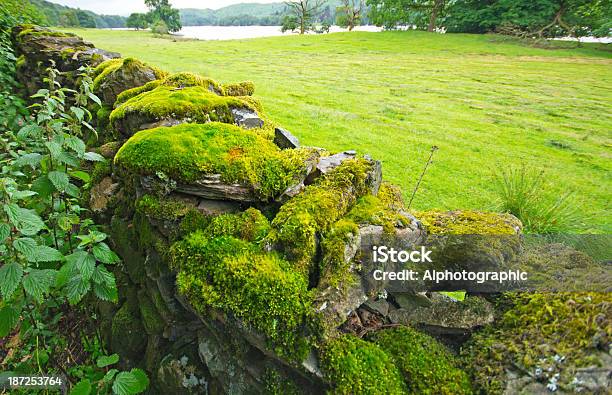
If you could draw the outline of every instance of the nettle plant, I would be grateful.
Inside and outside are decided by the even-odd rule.
[[[53,66],[47,69],[48,76],[44,80],[48,87],[31,96],[38,102],[31,106],[33,119],[16,133],[9,131],[0,136],[0,198],[3,207],[0,213],[0,338],[9,335],[22,321],[31,330],[30,337],[34,336],[38,345],[39,328],[47,326],[43,312],[66,303],[74,306],[90,294],[104,301],[117,302],[118,296],[115,277],[107,267],[120,261],[107,243],[107,235],[86,215],[87,209],[81,206],[83,191],[89,187],[90,176],[83,168],[83,163],[105,160],[100,154],[87,151],[83,139],[83,131],[95,134],[95,130],[89,123],[92,117],[86,106],[93,101],[99,105],[100,101],[91,91],[92,82],[88,69],[80,68],[78,78],[79,90],[64,89],[57,80],[59,73]],[[114,393],[127,394],[142,392],[149,383],[143,371],[122,372],[116,375],[117,369],[111,369],[97,388],[102,389],[107,383]],[[88,388],[89,378],[75,385],[75,390]],[[41,356],[37,346],[36,359]]]

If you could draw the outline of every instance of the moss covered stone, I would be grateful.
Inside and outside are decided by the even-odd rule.
[[[203,123],[216,121],[234,124],[233,109],[244,109],[254,112],[254,108],[245,101],[238,98],[226,96],[220,96],[212,92],[208,88],[200,86],[190,86],[183,88],[161,85],[150,91],[141,93],[120,104],[110,115],[110,119],[112,126],[126,136],[130,136],[139,130],[153,123],[169,119],[169,122],[188,121]]]
[[[219,174],[223,182],[240,184],[251,187],[256,195],[262,199],[268,199],[279,195],[298,179],[303,178],[307,169],[305,163],[312,155],[312,149],[281,150],[271,142],[253,131],[222,123],[210,123],[208,124],[183,124],[172,127],[161,127],[138,132],[123,145],[115,157],[115,163],[133,173],[143,175],[153,175],[160,171],[179,182],[189,184],[210,175]]]
[[[111,339],[112,348],[118,352],[121,356],[130,360],[139,360],[146,347],[147,341],[146,333],[141,322],[136,301],[127,300],[115,314],[112,320]]]
[[[499,320],[474,335],[469,344],[464,347],[462,352],[472,372],[475,385],[482,393],[493,394],[502,394],[506,389],[508,378],[508,372],[531,377],[538,381],[547,383],[557,374],[555,381],[558,388],[569,393],[575,393],[581,390],[580,380],[577,380],[578,369],[600,365],[607,359],[612,335],[612,296],[608,293],[523,293],[505,295],[502,305],[509,305]]]
[[[212,218],[210,224],[202,232],[210,238],[222,236],[230,236],[238,238],[258,244],[262,242],[271,230],[270,224],[267,218],[258,210],[254,208],[250,208],[243,212],[238,214],[225,214]]]
[[[514,235],[521,231],[522,225],[518,219],[510,214],[461,210],[445,212],[444,211],[432,210],[433,211],[416,212],[415,215],[424,225],[428,233],[433,234],[478,235],[484,234],[491,235]]]
[[[273,230],[270,236],[271,242],[278,244],[288,256],[292,260],[297,263],[298,269],[307,272],[317,249],[317,241],[322,233],[329,230],[332,225],[348,212],[360,196],[367,194],[369,190],[368,179],[368,172],[373,164],[368,160],[359,158],[347,160],[327,174],[318,178],[314,184],[310,185],[300,194],[294,197],[284,204],[272,222]]]
[[[94,69],[94,74],[93,87],[94,91],[106,106],[113,106],[118,94],[125,90],[143,85],[147,83],[164,77],[166,73],[154,67],[148,65],[134,58],[127,58],[123,59],[112,59],[102,63]]]
[[[164,329],[165,324],[162,318],[158,312],[154,304],[144,291],[143,291],[138,293],[138,299],[140,314],[142,318],[142,322],[145,330],[148,335],[152,335],[161,334]]]
[[[325,377],[332,387],[331,394],[350,394],[354,395],[365,394],[406,394],[406,388],[399,371],[394,364],[392,359],[376,344],[362,340],[352,335],[343,335],[329,341],[323,345],[320,351],[320,365]]]
[[[390,356],[394,364],[400,371],[406,384],[407,392],[411,394],[451,395],[472,394],[471,385],[467,374],[459,368],[458,362],[446,347],[433,338],[427,335],[408,327],[399,327],[375,332],[369,339],[379,346],[384,352]]]
[[[243,82],[231,84],[226,84],[222,86],[226,95],[231,96],[253,96],[255,89],[253,82],[249,81],[243,81]]]
[[[212,309],[218,309],[241,320],[249,326],[266,335],[271,347],[280,355],[299,361],[305,357],[308,347],[305,331],[311,303],[306,279],[292,270],[291,264],[273,253],[265,254],[254,244],[228,236],[211,239],[202,232],[194,232],[172,247],[173,266],[178,269],[177,286],[179,292],[187,296],[192,305],[201,313],[205,314]]]

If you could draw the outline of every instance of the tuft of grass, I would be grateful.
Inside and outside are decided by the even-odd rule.
[[[496,173],[494,178],[501,204],[500,210],[513,214],[522,221],[526,233],[549,234],[580,231],[585,229],[584,219],[581,213],[573,191],[565,191],[556,195],[550,194],[555,189],[547,180],[545,171],[521,165],[509,167]]]

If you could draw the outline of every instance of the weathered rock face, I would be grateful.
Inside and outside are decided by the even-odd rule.
[[[541,392],[544,380],[559,380],[574,390],[605,391],[609,386],[610,295],[602,294],[556,296],[551,299],[536,293],[503,303],[500,311],[480,293],[490,290],[469,283],[432,285],[424,281],[407,285],[392,281],[373,281],[373,270],[394,271],[408,267],[372,261],[372,246],[383,245],[408,250],[424,246],[434,249],[434,269],[472,269],[547,265],[552,261],[563,261],[562,279],[585,264],[605,281],[606,270],[572,250],[548,246],[542,250],[526,249],[520,236],[520,222],[510,215],[469,211],[407,213],[399,190],[382,180],[381,163],[355,152],[329,153],[322,149],[302,148],[291,134],[271,124],[252,97],[252,84],[220,85],[209,79],[184,72],[164,77],[148,66],[129,68],[121,58],[99,83],[98,91],[107,103],[117,97],[109,123],[122,138],[96,148],[108,161],[95,171],[90,208],[108,227],[114,250],[123,258],[115,273],[120,290],[119,304],[100,303],[101,331],[113,351],[120,354],[124,363],[148,370],[152,394],[351,393],[368,392],[469,394],[473,390],[464,368],[470,370],[476,392],[491,393]],[[66,45],[83,43],[78,37],[57,35],[45,31],[40,35],[29,33],[16,38],[30,59],[59,58]],[[408,327],[416,327],[458,346],[472,333],[472,340],[462,349],[468,365],[462,366],[438,340]],[[85,43],[87,49],[63,65],[66,74],[100,51]],[[457,301],[435,291],[467,290],[465,301]],[[26,68],[22,77],[41,81],[43,70]],[[550,285],[557,272],[544,270],[539,280]],[[586,366],[584,361],[596,360],[601,367]],[[538,339],[533,349],[525,346],[531,338]],[[109,118],[108,111],[98,111],[99,117]],[[540,367],[542,376],[530,372]]]
[[[44,86],[41,76],[46,75],[45,68],[53,64],[62,73],[59,77],[60,83],[73,85],[78,69],[83,66],[94,67],[107,60],[119,57],[119,54],[95,48],[92,44],[73,34],[57,32],[37,26],[27,25],[15,26],[12,32],[12,36],[16,54],[20,56],[17,63],[19,80],[26,88],[28,95],[32,95]]]
[[[101,100],[104,105],[113,107],[118,95],[125,90],[141,86],[147,83],[164,77],[166,73],[145,64],[133,58],[126,58],[124,59],[116,59],[107,61],[99,65],[94,71],[94,92]]]

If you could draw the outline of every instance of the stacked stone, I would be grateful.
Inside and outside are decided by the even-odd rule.
[[[372,282],[372,272],[382,267],[371,260],[371,245],[388,244],[407,251],[425,244],[436,252],[434,269],[504,267],[523,255],[520,221],[510,215],[468,211],[407,213],[398,189],[382,180],[381,163],[354,151],[331,153],[319,148],[301,147],[296,137],[267,118],[250,82],[222,85],[206,77],[188,73],[170,74],[136,60],[99,50],[77,37],[26,25],[14,30],[15,45],[22,57],[20,75],[31,93],[45,74],[42,62],[52,58],[67,77],[84,65],[94,66],[94,90],[103,103],[97,112],[99,140],[90,145],[109,160],[95,169],[90,205],[98,219],[108,225],[114,247],[124,262],[116,273],[120,290],[120,304],[100,304],[107,340],[125,364],[144,366],[152,378],[151,393],[321,393],[328,390],[344,393],[368,393],[384,387],[391,393],[418,392],[425,381],[437,393],[471,393],[470,381],[446,348],[433,338],[406,328],[413,325],[455,346],[474,330],[494,322],[494,306],[480,294],[491,290],[469,284],[433,284],[422,282],[410,288],[395,282]],[[437,291],[467,290],[467,298],[462,303]],[[413,355],[424,365],[416,372],[404,355]],[[467,234],[465,240],[448,239],[452,234]],[[397,265],[383,268],[390,271],[403,269]],[[436,351],[433,359],[423,344]],[[474,234],[498,235],[495,240]]]

